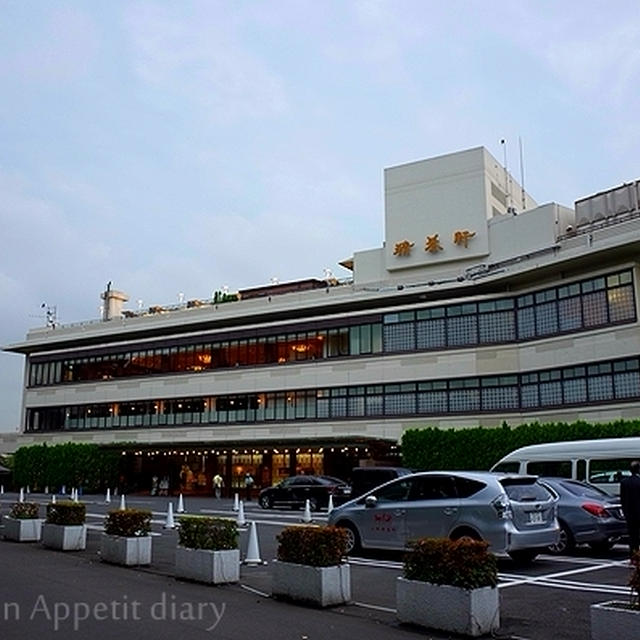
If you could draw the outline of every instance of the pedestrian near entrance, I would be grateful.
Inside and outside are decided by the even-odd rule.
[[[254,480],[250,472],[246,472],[244,483],[245,481],[246,496],[246,500],[249,501],[251,500],[251,495],[254,484]]]
[[[224,482],[222,476],[217,473],[213,478],[213,486],[216,499],[221,499],[222,487],[224,486]]]
[[[631,556],[640,549],[640,461],[635,460],[631,463],[630,467],[631,475],[623,478],[620,483],[620,497],[622,509],[626,520],[629,538],[629,544]]]

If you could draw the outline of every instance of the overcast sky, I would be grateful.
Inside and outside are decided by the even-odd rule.
[[[501,161],[500,138],[506,138],[510,168],[518,178],[518,136],[524,141],[526,188],[538,202],[556,201],[571,206],[576,198],[640,177],[640,6],[637,1],[621,2],[361,0],[123,2],[0,0],[0,305],[0,346],[23,340],[28,328],[44,325],[42,302],[56,307],[59,323],[98,318],[101,292],[108,281],[131,296],[129,306],[178,303],[178,295],[203,299],[226,284],[232,291],[270,281],[322,276],[327,267],[339,278],[349,275],[337,263],[357,250],[381,246],[383,234],[382,172],[385,167],[484,144]],[[23,357],[0,353],[0,430],[16,431],[21,400]]]

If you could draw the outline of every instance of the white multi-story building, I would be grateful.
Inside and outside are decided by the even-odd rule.
[[[600,421],[637,416],[640,405],[640,338],[637,303],[640,232],[639,182],[631,182],[577,201],[572,209],[553,203],[538,205],[486,149],[476,148],[385,170],[385,245],[358,253],[340,263],[353,272],[351,280],[305,280],[224,294],[209,300],[192,300],[173,308],[153,307],[143,311],[121,311],[127,296],[109,288],[103,294],[105,314],[101,321],[31,330],[24,341],[5,350],[26,355],[21,435],[4,438],[4,450],[36,442],[92,442],[121,448],[127,457],[129,473],[142,485],[153,475],[190,475],[191,489],[222,470],[233,487],[249,468],[263,485],[299,469],[347,476],[349,468],[365,460],[393,460],[404,430],[421,426],[458,427],[537,421]]]

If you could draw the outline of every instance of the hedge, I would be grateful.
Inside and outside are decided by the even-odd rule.
[[[85,491],[97,491],[113,485],[117,482],[120,457],[116,451],[103,448],[95,444],[86,444],[66,443],[50,446],[46,444],[21,447],[13,455],[13,479],[16,486],[29,486],[34,490],[43,490],[46,486],[57,487],[64,485],[71,487],[83,487]]]
[[[560,422],[548,423],[527,423],[512,428],[505,422],[499,427],[483,427],[452,429],[441,429],[433,427],[406,430],[402,439],[403,465],[415,470],[441,470],[446,469],[469,470],[478,470],[489,469],[508,453],[520,447],[533,444],[559,441],[640,436],[640,420],[619,420],[609,423],[589,423],[582,421],[571,423]]]

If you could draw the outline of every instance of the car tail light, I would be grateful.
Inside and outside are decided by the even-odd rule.
[[[492,501],[492,505],[496,511],[497,514],[500,519],[512,519],[513,513],[509,502],[506,496],[502,495]]]
[[[590,503],[588,502],[581,505],[583,509],[592,515],[599,518],[605,518],[611,515],[607,509],[601,505],[596,503]]]

